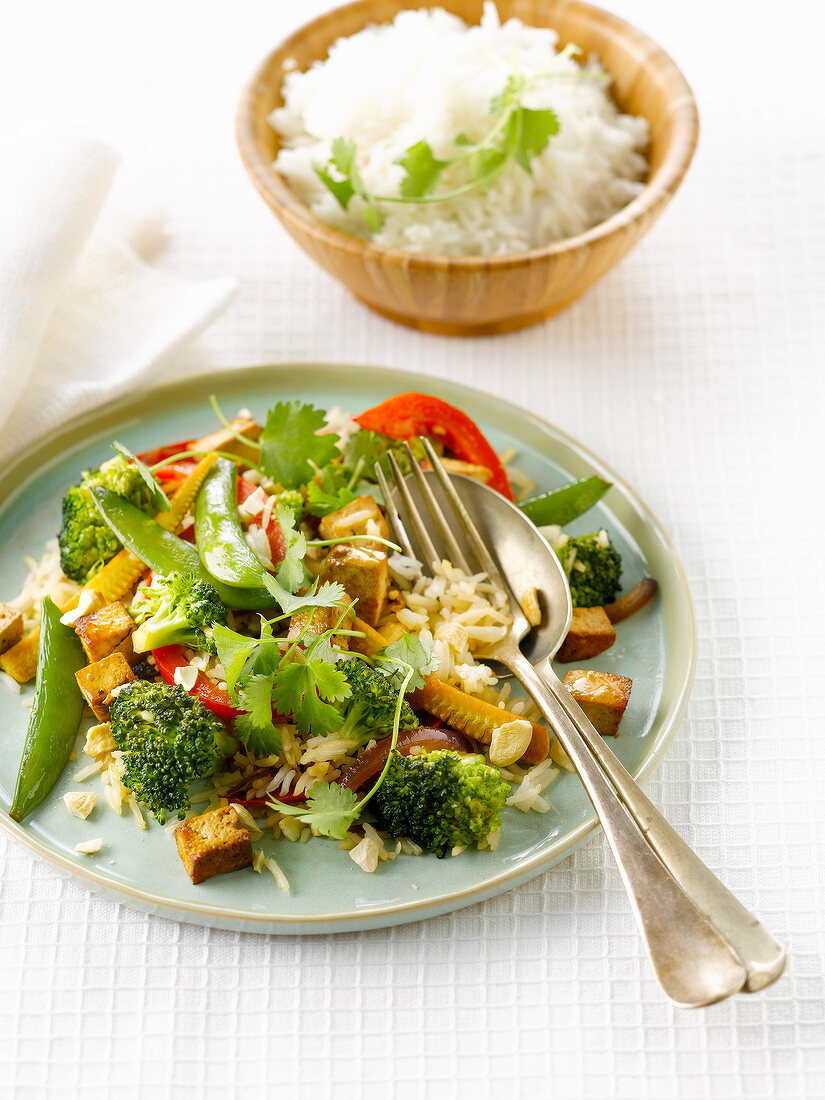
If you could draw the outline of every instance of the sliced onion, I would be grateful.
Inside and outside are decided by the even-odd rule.
[[[604,609],[611,623],[618,623],[632,616],[644,607],[656,593],[658,589],[658,582],[651,578],[645,578],[634,586],[631,590],[614,602],[605,606]]]
[[[243,778],[235,784],[222,796],[230,802],[239,804],[245,807],[268,807],[272,798],[287,804],[294,804],[306,801],[306,792],[295,794],[291,792],[284,794],[270,793],[263,797],[248,798],[244,797],[251,787],[255,780],[266,777],[272,778],[279,770],[275,767],[257,769],[248,777]]]
[[[437,729],[426,727],[420,727],[415,730],[400,732],[396,746],[401,755],[409,755],[410,750],[416,746],[431,750],[451,750],[470,754],[474,751],[471,743],[462,733],[449,729]],[[340,785],[356,791],[378,776],[385,764],[391,747],[392,737],[386,737],[365,752],[358,760],[342,773],[338,781]]]

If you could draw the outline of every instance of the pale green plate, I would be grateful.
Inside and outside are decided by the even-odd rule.
[[[624,558],[627,587],[646,574],[658,578],[661,593],[645,610],[619,627],[617,644],[592,665],[633,678],[632,696],[615,748],[635,776],[644,778],[658,761],[682,718],[693,677],[695,641],[692,605],[682,567],[666,534],[632,490],[592,455],[560,431],[503,400],[444,381],[396,371],[342,366],[299,364],[231,370],[124,398],[72,422],[0,476],[0,601],[18,592],[25,573],[23,554],[37,555],[59,526],[61,495],[85,467],[94,467],[111,455],[110,442],[116,438],[135,451],[206,432],[215,424],[206,399],[214,391],[227,411],[246,406],[260,419],[272,403],[283,398],[304,398],[323,408],[336,405],[356,413],[397,392],[423,389],[464,408],[485,430],[498,450],[514,445],[518,464],[545,489],[596,471],[615,483],[601,504],[578,524],[579,531],[606,525]],[[595,828],[595,816],[576,776],[564,772],[547,792],[552,809],[545,815],[505,809],[501,843],[496,853],[467,851],[458,858],[401,857],[366,875],[334,841],[267,842],[291,882],[290,896],[278,891],[271,876],[246,870],[192,886],[177,856],[173,837],[156,824],[140,833],[129,815],[118,819],[102,800],[86,822],[70,816],[61,798],[65,792],[82,787],[70,778],[86,758],[69,765],[47,801],[20,826],[6,816],[27,726],[26,699],[0,684],[0,821],[6,830],[44,859],[98,891],[152,912],[217,927],[276,933],[316,933],[374,928],[437,915],[508,890],[544,871],[579,845]],[[73,853],[77,842],[103,836],[104,849],[92,858]]]

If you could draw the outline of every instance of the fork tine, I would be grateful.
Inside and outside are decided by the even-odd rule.
[[[422,495],[448,551],[449,559],[453,565],[463,570],[468,575],[472,572],[452,532],[427,480],[424,475],[413,453],[409,443],[405,442],[404,448],[412,470]]]
[[[428,439],[422,437],[421,441],[440,484],[462,527],[469,543],[483,569],[487,574],[491,582],[501,588],[507,594],[509,588],[497,564],[490,553],[438,456]]]
[[[385,510],[389,525],[395,539],[401,547],[406,556],[413,558],[417,557],[393,499],[389,484],[380,463],[376,462],[374,466],[374,471],[385,502]]]
[[[394,479],[413,529],[425,555],[425,562],[432,570],[439,563],[440,557],[424,524],[417,508],[414,503],[404,476],[393,453],[389,451],[388,456]]]

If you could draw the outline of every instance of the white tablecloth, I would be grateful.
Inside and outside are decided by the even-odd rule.
[[[823,129],[812,5],[615,0],[615,9],[655,37],[680,63],[699,96],[703,127],[700,152],[676,201],[639,248],[581,302],[547,325],[493,340],[454,340],[415,334],[368,313],[294,247],[249,185],[233,147],[234,102],[247,72],[272,43],[326,5],[320,0],[50,4],[34,0],[6,11],[0,46],[0,126],[36,117],[95,130],[121,149],[132,196],[142,207],[158,200],[170,215],[173,243],[160,263],[185,276],[235,275],[242,285],[237,302],[178,366],[183,370],[281,360],[333,360],[396,365],[467,382],[535,409],[593,448],[635,485],[674,536],[688,571],[698,614],[699,663],[689,716],[647,789],[683,834],[791,950],[788,973],[770,992],[689,1014],[669,1007],[650,978],[616,872],[601,836],[543,877],[492,901],[436,920],[369,934],[290,939],[219,932],[157,918],[91,896],[0,836],[0,1090],[5,1096],[90,1095],[93,1086],[156,1097],[221,1096],[239,1087],[278,1097],[479,1097],[502,1094],[592,1098],[821,1097],[825,1094],[823,731],[822,430],[825,263]]]

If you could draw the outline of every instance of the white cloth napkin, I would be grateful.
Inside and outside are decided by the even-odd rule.
[[[0,467],[19,449],[73,415],[157,375],[180,345],[203,329],[227,304],[235,289],[234,280],[225,277],[190,283],[148,266],[143,257],[158,240],[156,219],[138,221],[119,237],[100,223],[100,213],[117,168],[118,154],[102,143],[91,138],[40,136],[22,142],[7,143],[0,180]]]

